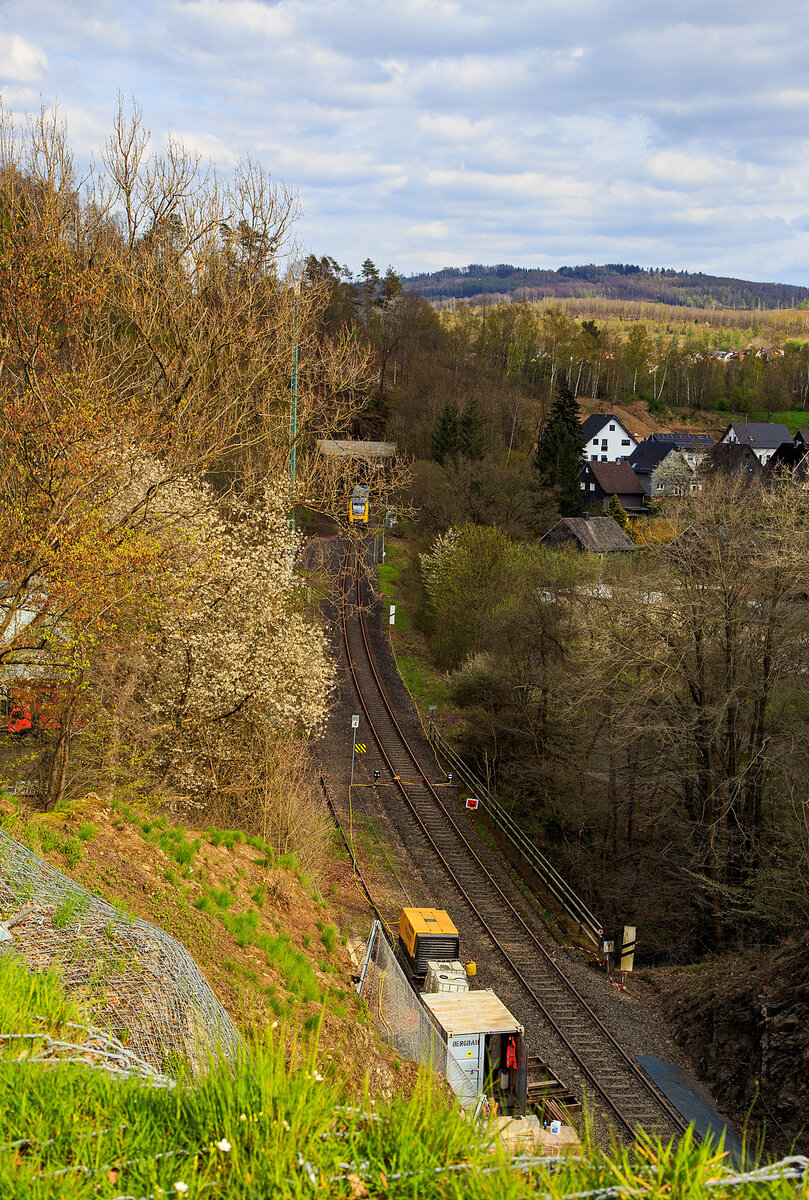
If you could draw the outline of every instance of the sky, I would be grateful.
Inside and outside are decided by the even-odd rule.
[[[303,212],[297,235],[306,251],[330,255],[356,271],[365,258],[404,273],[475,263],[546,267],[608,261],[681,268],[753,279],[809,285],[809,6],[793,0],[666,0],[395,0],[0,0],[0,92],[5,107],[20,115],[57,100],[79,161],[97,157],[110,130],[118,92],[139,102],[156,150],[170,132],[227,172],[247,154],[299,192]]]

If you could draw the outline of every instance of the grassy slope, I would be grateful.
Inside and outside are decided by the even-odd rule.
[[[356,922],[340,901],[350,902],[354,892],[340,887],[340,872],[351,876],[335,839],[332,886],[324,886],[328,900],[315,892],[290,860],[276,859],[270,846],[235,831],[194,829],[170,824],[165,817],[121,805],[111,809],[92,796],[49,814],[25,812],[8,798],[0,800],[0,826],[75,880],[125,910],[162,927],[189,950],[213,989],[244,1033],[258,1036],[277,1019],[307,1036],[323,1019],[320,1046],[325,1059],[343,1063],[355,1094],[361,1090],[361,1077],[369,1071],[373,1095],[387,1095],[402,1082],[403,1070],[397,1056],[376,1042],[367,1013],[355,994],[350,978],[353,968],[344,945],[347,926]]]
[[[491,1131],[461,1118],[423,1077],[408,1100],[397,1098],[376,1106],[365,1096],[359,1105],[346,1106],[344,1088],[330,1069],[318,1069],[316,1052],[294,1055],[300,1069],[289,1070],[287,1052],[272,1035],[233,1071],[215,1067],[198,1084],[180,1083],[170,1091],[112,1079],[104,1071],[68,1063],[46,1066],[27,1061],[45,1034],[74,1042],[84,1035],[69,1022],[85,1023],[89,1016],[79,1005],[67,1003],[54,977],[30,977],[12,956],[0,956],[0,1101],[3,1119],[0,1152],[0,1193],[4,1200],[113,1197],[202,1196],[232,1200],[250,1197],[457,1197],[509,1200],[545,1194],[556,1197],[616,1186],[616,1195],[689,1198],[706,1195],[705,1181],[720,1176],[719,1156],[706,1146],[695,1150],[687,1140],[675,1151],[641,1139],[633,1149],[605,1154],[588,1145],[583,1161],[563,1163],[561,1170],[515,1171]],[[719,1188],[709,1191],[713,1197],[762,1195],[760,1188]],[[770,1182],[765,1195],[776,1199],[795,1196],[794,1185]],[[22,1042],[2,1035],[35,1031],[38,1038]]]
[[[434,705],[444,708],[448,702],[444,676],[432,666],[427,639],[415,626],[410,609],[413,602],[411,591],[406,584],[405,575],[411,550],[409,543],[402,536],[388,539],[386,543],[386,561],[379,569],[380,588],[386,604],[394,603],[396,607],[395,624],[390,630],[391,642],[399,671],[423,719],[427,719],[429,706]]]

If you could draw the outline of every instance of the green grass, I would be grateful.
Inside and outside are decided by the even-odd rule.
[[[224,845],[230,850],[237,844],[244,843],[247,839],[247,835],[243,832],[239,830],[230,830],[208,829],[206,832],[208,839],[212,845],[217,846]]]
[[[60,844],[60,838],[58,833],[50,829],[42,828],[40,832],[40,843],[43,853],[48,853]]]
[[[81,840],[76,837],[69,837],[64,840],[59,847],[67,862],[70,867],[75,867],[83,857],[83,848]]]
[[[84,822],[80,824],[78,831],[78,837],[83,841],[90,841],[96,838],[99,832],[98,827],[91,822]]]
[[[648,1200],[752,1200],[792,1200],[805,1193],[788,1181],[705,1187],[728,1169],[715,1149],[684,1138],[677,1148],[640,1135],[633,1146],[602,1151],[586,1139],[582,1159],[520,1172],[484,1126],[460,1118],[426,1074],[422,1074],[409,1100],[348,1100],[344,1074],[317,1060],[316,1017],[308,1020],[314,1037],[299,1043],[282,1027],[232,1070],[215,1064],[196,1084],[186,1078],[170,1090],[151,1088],[133,1080],[124,1082],[74,1063],[49,1068],[20,1058],[21,1046],[37,1046],[37,1040],[0,1042],[0,1092],[4,1119],[0,1155],[0,1195],[6,1200],[95,1200],[99,1197],[202,1197],[219,1200],[385,1197],[390,1200],[532,1200],[614,1189],[613,1196],[642,1196]],[[13,957],[0,955],[0,1028],[5,1034],[30,1032],[73,1039],[82,1035],[67,1022],[86,1023],[88,1012],[65,998],[54,974],[29,975]]]
[[[230,908],[233,901],[233,894],[226,888],[218,889],[214,887],[210,887],[205,890],[202,896],[197,899],[194,906],[199,910],[208,912],[225,911]]]
[[[293,947],[287,933],[281,931],[276,938],[268,934],[259,934],[254,941],[264,952],[268,962],[283,976],[286,988],[303,1002],[321,1001],[321,986],[313,970],[310,958]]]
[[[332,925],[327,925],[321,932],[320,939],[329,954],[333,953],[338,937],[337,929]]]
[[[169,829],[157,831],[156,840],[167,857],[173,858],[180,866],[190,867],[193,863],[195,856],[201,845],[201,839],[197,838],[190,842],[184,830],[175,827]]]
[[[410,693],[425,711],[430,705],[444,706],[448,703],[445,677],[429,661],[412,654],[398,653],[396,657],[398,669]]]
[[[74,919],[82,914],[87,907],[88,902],[86,898],[80,894],[68,893],[59,903],[54,910],[53,923],[56,928],[62,929],[68,926]]]

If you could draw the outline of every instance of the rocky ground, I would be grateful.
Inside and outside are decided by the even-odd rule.
[[[769,953],[728,956],[715,962],[643,972],[643,980],[652,993],[651,1001],[696,1074],[703,1080],[717,1101],[742,1129],[746,1122],[754,1137],[763,1133],[770,1153],[809,1152],[809,940],[800,937]]]

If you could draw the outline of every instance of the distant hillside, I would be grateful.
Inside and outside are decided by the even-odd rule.
[[[599,266],[593,264],[549,270],[517,267],[507,264],[488,266],[474,264],[461,268],[444,268],[436,272],[417,274],[404,279],[405,290],[419,293],[427,300],[457,299],[470,300],[484,296],[530,300],[597,297],[613,299],[655,302],[703,308],[767,309],[809,307],[809,288],[777,283],[761,283],[664,268],[643,269],[635,265],[613,263]]]

